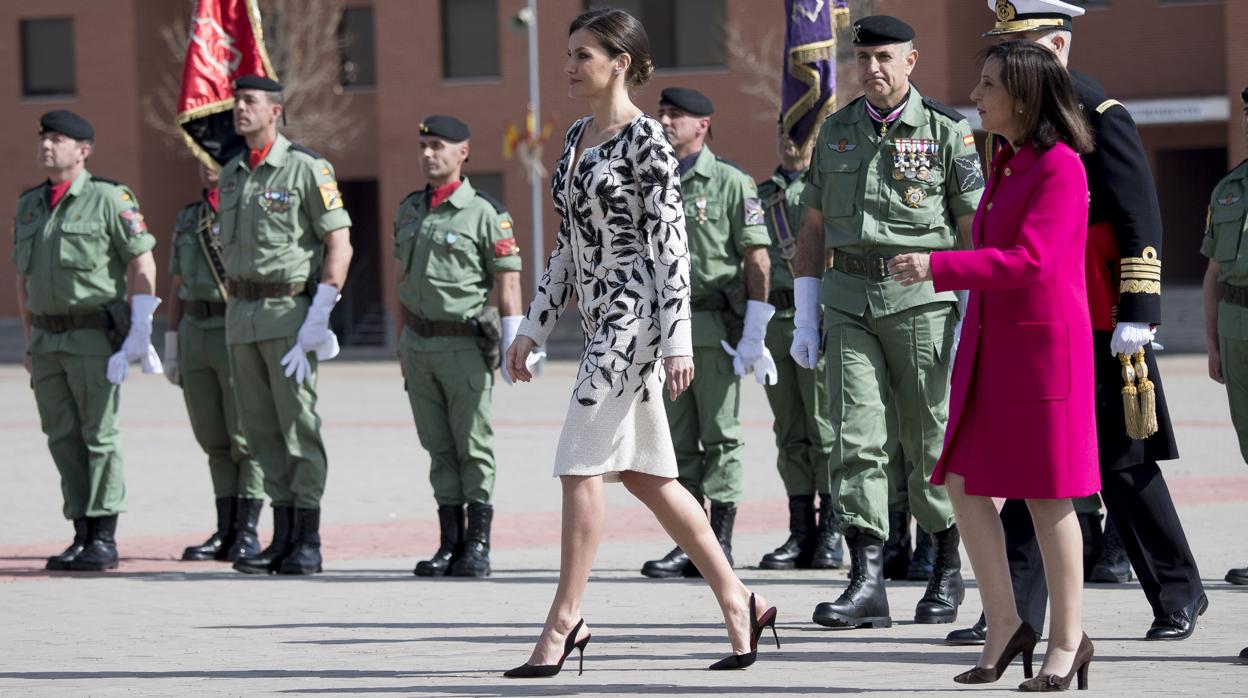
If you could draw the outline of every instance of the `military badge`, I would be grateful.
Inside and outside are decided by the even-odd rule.
[[[21,220],[21,224],[28,224],[34,222],[37,217],[37,215],[33,209],[32,210],[28,210]]]
[[[847,138],[842,138],[835,144],[829,143],[827,147],[834,152],[841,153],[851,152],[855,150],[858,144],[850,143]]]
[[[926,198],[926,194],[918,187],[910,187],[905,192],[903,196],[903,200],[908,207],[916,209],[920,207]]]
[[[122,191],[120,197],[123,202],[127,202],[132,200],[131,195],[127,192]]]
[[[954,170],[958,177],[959,191],[963,193],[984,188],[985,182],[978,154],[973,153],[965,156],[954,157]]]
[[[1014,20],[1017,16],[1017,11],[1013,3],[1008,0],[998,0],[996,6],[996,12],[998,21],[1003,22],[1009,22]]]
[[[1237,203],[1241,200],[1241,197],[1237,196],[1232,192],[1227,192],[1226,196],[1219,200],[1219,204],[1227,206],[1233,205]]]
[[[708,222],[706,211],[708,202],[704,195],[699,195],[694,204],[697,214],[696,221],[699,223],[704,223]]]
[[[513,225],[511,220],[507,219],[504,219],[499,222],[499,229],[504,231],[512,229]]]
[[[221,189],[221,194],[233,194],[237,190],[237,186],[235,182],[231,180],[224,185]]]
[[[136,237],[146,232],[147,228],[144,218],[140,211],[136,207],[123,211],[119,214],[123,224],[129,237]]]
[[[338,189],[337,181],[330,181],[319,186],[321,196],[324,206],[327,211],[338,209],[343,207],[342,197]]]
[[[398,227],[404,227],[415,221],[415,214],[409,211],[399,220]]]
[[[972,134],[968,134],[963,138],[964,145],[969,146],[975,146],[975,139]]]
[[[758,198],[744,198],[745,225],[761,225],[765,223],[765,217],[763,208],[761,202]]]
[[[286,190],[265,190],[258,195],[257,199],[260,206],[266,213],[271,215],[289,212],[291,205],[291,193]]]
[[[494,243],[494,254],[495,258],[501,258],[518,255],[520,250],[514,237],[509,237],[504,239],[499,240]]]

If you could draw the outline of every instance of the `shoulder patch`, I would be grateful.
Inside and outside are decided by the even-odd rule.
[[[1100,103],[1096,108],[1096,112],[1099,114],[1104,114],[1109,109],[1115,106],[1124,106],[1118,100],[1108,99]]]
[[[291,142],[290,150],[302,153],[319,160],[325,159],[321,154],[301,144]]]
[[[491,204],[497,213],[502,214],[508,213],[507,209],[503,203],[496,198],[480,189],[475,190],[476,195]]]
[[[922,100],[923,105],[929,110],[942,115],[950,119],[956,123],[967,120],[965,115],[957,110],[930,97],[924,96]]]

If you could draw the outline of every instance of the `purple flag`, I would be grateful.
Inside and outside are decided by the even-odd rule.
[[[803,144],[817,135],[817,128],[836,107],[835,95],[837,28],[849,24],[848,0],[785,0],[786,21],[785,58],[782,91],[782,122],[784,131],[796,143]]]

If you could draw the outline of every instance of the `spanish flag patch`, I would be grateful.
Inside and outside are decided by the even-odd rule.
[[[964,137],[964,145],[969,146],[974,146],[975,140],[973,134],[969,134]]]

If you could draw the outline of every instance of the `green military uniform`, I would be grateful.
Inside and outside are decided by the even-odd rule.
[[[957,313],[954,293],[936,293],[930,283],[905,288],[885,275],[885,258],[907,252],[953,249],[957,242],[955,218],[974,214],[984,186],[969,124],[955,112],[924,98],[913,88],[905,107],[882,140],[861,98],[833,115],[821,127],[801,201],[823,213],[825,246],[833,256],[833,267],[824,274],[820,301],[825,307],[825,351],[830,357],[828,381],[835,443],[832,467],[845,469],[839,496],[845,524],[882,539],[888,535],[887,404],[896,401],[900,442],[906,463],[906,486],[911,511],[927,532],[941,532],[953,525],[953,512],[945,492],[928,481],[943,446],[951,352]]]
[[[767,329],[766,345],[776,363],[778,379],[776,384],[765,386],[765,392],[774,417],[773,427],[778,452],[777,467],[788,497],[834,492],[832,473],[829,469],[833,438],[824,383],[826,379],[826,360],[821,356],[815,370],[802,368],[791,357],[794,309],[792,260],[796,251],[796,238],[802,214],[801,193],[805,186],[800,177],[791,181],[782,171],[777,171],[770,179],[760,184],[758,190],[766,215],[767,226],[771,235],[769,301],[777,310]]]
[[[32,362],[32,385],[44,433],[61,478],[64,516],[69,519],[111,516],[125,511],[125,489],[117,417],[119,387],[106,380],[107,359],[117,350],[103,328],[82,326],[87,320],[97,320],[106,305],[126,302],[126,271],[132,259],[154,248],[156,240],[148,231],[132,191],[123,185],[95,177],[83,169],[55,207],[51,207],[47,182],[24,193],[18,201],[14,226],[15,240],[13,257],[18,273],[25,276],[32,327],[27,350]]]
[[[264,469],[265,487],[273,506],[318,509],[327,476],[327,460],[320,433],[320,420],[316,412],[316,356],[308,356],[314,374],[305,384],[285,376],[280,360],[293,347],[311,301],[306,293],[249,299],[231,292],[226,318],[226,333],[240,414],[250,451]],[[326,160],[279,134],[263,161],[252,172],[245,153],[227,163],[220,175],[220,236],[227,282],[265,291],[281,284],[297,290],[317,279],[323,254],[323,237],[332,231],[350,227],[351,221],[343,206],[332,166]]]
[[[263,471],[250,453],[242,431],[229,364],[224,313],[225,303],[210,261],[203,248],[204,244],[220,246],[217,214],[209,203],[201,200],[183,208],[177,215],[169,273],[181,279],[179,297],[185,306],[178,328],[178,358],[184,399],[195,438],[207,456],[214,493],[217,498],[234,497],[263,499]]]
[[[511,217],[501,204],[476,190],[465,176],[450,197],[429,211],[430,189],[412,193],[400,204],[395,220],[395,256],[402,270],[398,290],[406,320],[399,344],[407,390],[420,442],[431,457],[430,479],[436,501],[441,506],[491,502],[495,475],[490,408],[495,366],[486,363],[477,338],[460,331],[486,307],[496,272],[521,271],[521,258],[515,241]]]
[[[693,166],[680,177],[690,255],[694,380],[689,389],[674,401],[664,392],[664,399],[678,465],[679,481],[696,496],[718,504],[736,504],[742,495],[740,451],[743,447],[739,418],[740,382],[733,369],[732,360],[719,343],[724,339],[735,346],[740,330],[730,339],[730,325],[738,324],[746,302],[741,267],[744,249],[771,243],[755,184],[747,174],[703,147]]]
[[[1212,194],[1207,226],[1200,253],[1217,263],[1219,271],[1218,281],[1221,286],[1221,299],[1217,308],[1217,329],[1222,371],[1228,395],[1233,423],[1236,429],[1242,457],[1248,463],[1248,243],[1248,160],[1232,170],[1218,185]]]

